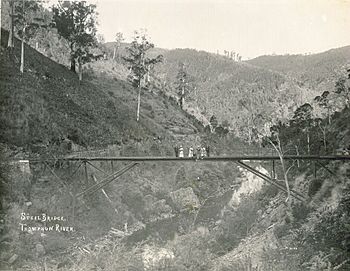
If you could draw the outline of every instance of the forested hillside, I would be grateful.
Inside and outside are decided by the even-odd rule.
[[[346,67],[350,61],[347,46],[320,54],[304,56],[265,56],[245,62],[238,62],[223,56],[189,49],[179,49],[171,50],[153,49],[151,54],[163,54],[164,62],[156,67],[153,72],[155,83],[168,95],[180,98],[178,87],[178,75],[182,64],[185,68],[188,82],[184,99],[185,103],[184,108],[199,119],[205,124],[209,123],[210,118],[214,115],[224,127],[229,127],[234,134],[251,142],[256,140],[257,133],[264,133],[264,123],[268,122],[275,123],[279,120],[286,120],[292,117],[295,110],[304,103],[312,103],[314,98],[326,91],[334,91],[337,80],[341,77],[346,76]],[[119,64],[108,61],[108,65],[94,63],[98,70],[108,67],[104,72],[117,77],[126,78],[128,72]],[[105,49],[110,57],[112,53],[113,43],[107,43]],[[122,44],[119,52],[121,56],[118,62],[122,62],[122,56],[125,55],[124,48],[128,45]],[[261,120],[262,115],[265,119]]]
[[[334,49],[321,53],[309,55],[293,55],[261,56],[248,61],[247,63],[267,69],[280,72],[290,77],[297,79],[298,84],[312,89],[316,89],[320,91],[323,91],[333,87],[335,82],[341,74],[343,74],[350,63],[350,46]]]
[[[272,121],[278,118],[285,119],[289,117],[295,109],[299,105],[315,96],[317,92],[311,91],[305,87],[301,87],[292,79],[280,73],[253,66],[244,62],[237,62],[222,56],[188,49],[164,50],[155,48],[150,51],[150,55],[163,54],[165,60],[151,71],[152,77],[151,83],[167,95],[180,100],[179,90],[177,90],[178,79],[177,78],[180,67],[183,63],[189,82],[189,86],[184,96],[184,109],[208,126],[211,117],[215,115],[221,125],[230,129],[235,135],[251,142],[255,140],[252,129],[256,128],[263,129],[262,123],[255,122],[258,115],[269,115]],[[108,60],[89,64],[89,70],[96,73],[105,73],[113,77],[126,79],[128,72],[121,64],[123,61],[122,56],[126,54],[121,45],[120,52],[121,57],[116,61]],[[111,57],[113,45],[109,43],[105,48],[107,55]]]
[[[198,108],[201,113],[209,119],[213,114],[218,118],[220,123],[226,123],[236,135],[249,141],[253,141],[252,127],[258,125],[253,123],[258,115],[268,115],[272,118],[286,118],[293,108],[304,99],[304,96],[310,95],[304,89],[299,87],[291,80],[279,73],[260,68],[241,62],[236,62],[221,56],[214,55],[204,52],[198,52],[194,50],[179,50],[169,51],[165,56],[166,61],[164,65],[159,67],[160,73],[170,85],[174,88],[179,67],[179,63],[184,63],[186,68],[186,72],[191,76],[194,86],[185,99],[188,110],[193,112]]]

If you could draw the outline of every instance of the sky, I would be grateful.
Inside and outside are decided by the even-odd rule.
[[[222,55],[224,50],[238,52],[245,59],[267,54],[286,54],[313,53],[325,51],[329,49],[350,45],[350,0],[94,0],[99,14],[99,20],[98,32],[104,36],[106,41],[113,41],[117,32],[123,32],[127,42],[131,40],[134,31],[141,28],[146,28],[153,43],[158,47],[171,49],[176,48],[192,48],[216,53],[218,49]]]

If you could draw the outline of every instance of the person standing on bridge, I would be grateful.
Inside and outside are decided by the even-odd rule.
[[[194,153],[193,154],[193,149],[191,146],[189,149],[188,157],[193,157]]]
[[[179,157],[179,149],[177,145],[174,147],[175,155],[177,157]]]
[[[201,148],[199,145],[197,148],[196,154],[196,158],[197,160],[200,159],[201,155]]]
[[[206,149],[205,147],[207,157],[211,156],[210,155],[210,148],[207,144]]]
[[[201,158],[205,157],[206,155],[206,151],[205,147],[202,147],[201,150],[201,155],[200,153]]]
[[[182,158],[184,157],[184,151],[182,145],[180,145],[179,152],[179,157]]]

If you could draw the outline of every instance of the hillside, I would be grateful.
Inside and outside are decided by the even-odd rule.
[[[76,75],[63,66],[45,57],[27,45],[25,49],[26,55],[25,72],[22,76],[18,71],[19,45],[17,39],[14,55],[10,54],[7,50],[1,49],[1,73],[0,87],[2,91],[1,108],[2,123],[6,129],[1,129],[1,141],[24,147],[38,145],[52,147],[63,138],[67,138],[80,146],[100,147],[130,141],[139,141],[143,139],[157,137],[172,137],[172,129],[182,130],[186,133],[196,133],[200,126],[191,122],[186,114],[180,111],[172,101],[146,91],[143,96],[140,124],[136,122],[136,92],[129,84],[123,81],[104,78],[85,80],[80,84]],[[3,32],[3,40],[6,40],[6,32]]]
[[[338,48],[321,53],[309,55],[293,55],[261,56],[248,61],[247,63],[260,67],[283,73],[283,74],[297,79],[299,85],[304,85],[309,88],[319,90],[320,92],[333,87],[335,82],[338,78],[350,64],[350,46]]]
[[[249,141],[253,141],[255,130],[264,133],[264,123],[289,119],[297,107],[305,103],[310,102],[318,95],[324,91],[333,92],[336,80],[345,75],[347,66],[350,62],[350,46],[331,50],[320,54],[304,56],[291,56],[261,57],[245,62],[235,62],[225,57],[200,51],[185,49],[168,50],[163,52],[165,61],[163,65],[158,66],[156,73],[174,93],[176,78],[179,68],[179,63],[185,63],[186,71],[192,78],[195,88],[191,91],[186,99],[187,103],[186,110],[197,116],[202,114],[208,119],[213,115],[217,116],[220,122],[227,122],[234,134]]]
[[[206,124],[212,115],[216,116],[220,122],[230,126],[231,131],[237,136],[249,141],[255,141],[255,131],[263,132],[265,122],[275,122],[279,120],[286,120],[290,118],[297,107],[305,103],[310,103],[318,95],[325,91],[333,91],[336,81],[345,74],[347,65],[350,61],[349,46],[314,55],[264,56],[248,61],[236,62],[222,56],[192,49],[183,49],[167,50],[156,48],[149,55],[163,54],[164,62],[156,67],[153,74],[155,84],[161,88],[167,95],[178,97],[178,93],[176,89],[177,75],[180,63],[184,63],[186,71],[190,78],[192,89],[185,99],[185,110]],[[97,73],[103,71],[111,76],[125,79],[128,72],[121,64],[122,59],[115,62],[109,59],[107,67],[96,63],[90,64]],[[112,52],[113,43],[107,43],[105,48],[110,56]],[[128,44],[123,44],[119,52],[122,57],[125,53],[125,48]],[[259,119],[263,116],[263,120]]]
[[[305,90],[300,88],[291,80],[279,73],[260,68],[241,62],[235,62],[224,57],[204,52],[198,52],[194,50],[182,49],[169,51],[165,55],[165,64],[159,68],[160,76],[174,88],[174,84],[180,62],[185,63],[188,74],[193,76],[196,89],[189,94],[187,100],[187,104],[189,110],[198,108],[208,119],[213,115],[217,116],[220,122],[228,121],[231,128],[236,135],[249,140],[249,130],[251,127],[245,125],[260,114],[265,115],[273,115],[277,113],[276,108],[283,104],[286,108],[293,107],[300,99],[300,97]]]
[[[334,90],[335,81],[344,73],[346,65],[349,61],[348,52],[350,47],[343,47],[318,54],[305,56],[301,55],[281,56],[264,56],[248,61],[236,62],[222,56],[192,49],[182,49],[168,50],[160,48],[154,48],[149,52],[149,56],[164,55],[164,62],[157,65],[152,75],[153,90],[178,99],[178,92],[175,88],[176,84],[176,78],[179,68],[179,63],[184,63],[188,74],[191,79],[191,89],[185,99],[185,110],[206,125],[213,114],[224,126],[228,126],[235,135],[247,141],[256,141],[256,131],[263,133],[265,122],[275,122],[279,119],[288,120],[298,106],[311,101],[323,92]],[[122,58],[126,53],[127,43],[122,43],[117,52],[117,58],[112,60],[115,43],[109,42],[99,45],[99,52],[106,52],[108,59],[91,62],[85,65],[85,72],[92,77],[99,76],[105,76],[111,79],[125,81],[129,73]],[[52,53],[52,50],[44,50],[46,54],[50,53],[54,59],[61,58]],[[66,62],[67,62],[69,55],[66,51]],[[264,120],[258,119],[264,115]]]
[[[149,55],[154,56],[161,53],[164,57],[164,62],[156,66],[153,72],[153,84],[168,96],[179,97],[176,88],[176,78],[180,63],[184,63],[187,73],[191,79],[192,89],[185,99],[185,110],[207,125],[211,116],[215,115],[221,123],[228,125],[236,136],[249,141],[254,141],[252,129],[256,128],[263,129],[262,123],[253,123],[258,115],[270,116],[271,120],[288,118],[298,105],[313,98],[317,92],[298,85],[296,80],[282,73],[259,67],[243,62],[236,62],[222,56],[190,49],[183,49],[167,50],[156,48],[150,51]],[[96,74],[104,73],[115,78],[126,79],[128,71],[122,64],[121,56],[116,62],[110,59],[104,62],[97,62],[89,64],[89,70]],[[104,45],[108,56],[111,57],[113,50],[113,43],[108,43]],[[125,48],[128,44],[123,44],[119,50],[120,56],[125,55]]]
[[[315,166],[311,162],[303,161],[297,166],[292,166],[288,177],[294,189],[307,196],[307,200],[303,202],[293,201],[291,209],[286,206],[285,200],[278,195],[270,199],[266,209],[257,216],[256,221],[251,227],[249,236],[240,240],[239,244],[228,253],[212,260],[210,271],[229,270],[291,270],[295,271],[304,270],[349,270],[350,266],[349,252],[350,248],[349,224],[350,220],[349,208],[350,190],[350,166],[349,161],[326,161]],[[332,124],[327,128],[329,149],[336,149],[340,147],[349,155],[350,130],[349,119],[350,110],[346,108],[332,117]],[[288,145],[304,141],[303,145],[300,149],[306,150],[306,142],[302,138],[306,135],[293,133],[291,129],[285,127],[288,139],[284,139],[284,147],[288,149]],[[227,238],[234,235],[234,230],[228,231]],[[314,128],[311,134],[316,135],[318,130]],[[312,143],[316,145],[318,140],[313,138]],[[230,223],[234,222],[236,218],[232,217]],[[244,208],[245,203],[238,208]]]

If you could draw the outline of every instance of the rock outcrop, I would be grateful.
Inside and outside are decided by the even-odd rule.
[[[174,204],[179,211],[186,209],[198,209],[200,205],[199,199],[198,198],[193,191],[194,190],[190,187],[186,187],[188,188],[181,188],[177,190],[170,193],[170,197],[172,200]]]

